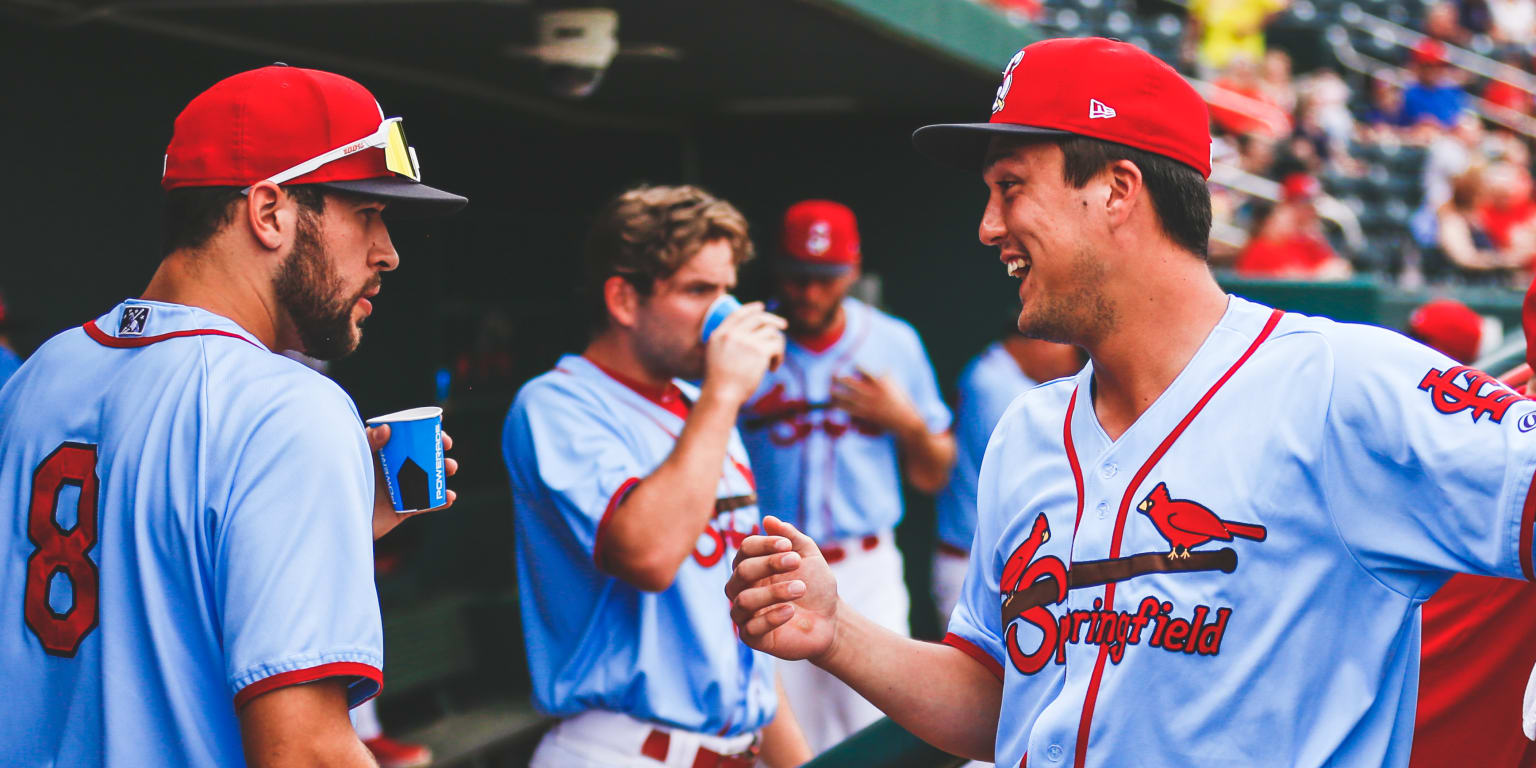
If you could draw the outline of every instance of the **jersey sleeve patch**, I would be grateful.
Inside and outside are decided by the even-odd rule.
[[[347,685],[348,708],[355,707],[377,695],[382,689],[382,673],[376,660],[325,661],[311,666],[289,664],[264,666],[247,672],[235,683],[234,705],[237,711],[257,696],[284,687],[336,677],[350,678]],[[361,654],[353,656],[358,659],[366,658]]]
[[[1000,681],[1004,679],[1004,671],[1001,663],[984,650],[968,640],[953,633],[947,633],[941,643],[955,648],[974,659],[984,667]]]

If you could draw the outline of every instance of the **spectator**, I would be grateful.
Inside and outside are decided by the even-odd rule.
[[[1292,59],[1286,51],[1272,48],[1265,53],[1262,67],[1261,86],[1269,101],[1288,113],[1295,111],[1297,104],[1297,95],[1293,75]]]
[[[1407,330],[1410,337],[1447,355],[1461,364],[1470,365],[1476,359],[1480,346],[1482,330],[1482,319],[1478,314],[1464,304],[1453,299],[1442,298],[1430,301],[1417,308],[1410,316]]]
[[[1431,6],[1425,11],[1424,30],[1426,34],[1438,41],[1460,46],[1468,44],[1471,35],[1461,25],[1455,5],[1450,2],[1440,2]]]
[[[1208,75],[1225,70],[1234,56],[1241,54],[1248,56],[1251,61],[1261,61],[1265,55],[1264,27],[1272,17],[1287,8],[1288,0],[1190,0],[1187,33],[1198,40],[1197,62],[1202,71]]]
[[[1349,263],[1335,253],[1324,238],[1313,202],[1321,192],[1316,178],[1304,173],[1295,173],[1287,177],[1283,184],[1283,198],[1262,221],[1240,254],[1235,265],[1238,273],[1245,277],[1321,280],[1344,279],[1352,273]]]
[[[1484,187],[1487,197],[1479,209],[1480,220],[1493,244],[1502,251],[1507,263],[1526,267],[1536,252],[1536,202],[1532,198],[1531,178],[1525,168],[1508,163],[1499,163],[1489,168],[1484,175]]]
[[[1472,34],[1488,34],[1492,24],[1491,16],[1487,0],[1461,0],[1458,4],[1458,22],[1463,29]]]
[[[1536,0],[1487,0],[1491,21],[1490,34],[1496,42],[1504,44],[1529,45],[1536,34]]]
[[[1270,96],[1253,60],[1243,51],[1232,56],[1224,74],[1213,84],[1227,93],[1210,96],[1209,103],[1211,118],[1218,127],[1231,134],[1257,134],[1276,139],[1289,135],[1292,128],[1287,113]]]
[[[1453,127],[1459,115],[1467,109],[1468,101],[1467,95],[1455,78],[1445,57],[1446,45],[1436,40],[1424,39],[1413,50],[1411,56],[1415,82],[1404,92],[1403,105],[1397,124],[1402,127],[1413,127],[1432,120],[1447,128]]]
[[[1502,80],[1490,80],[1483,92],[1483,98],[1493,104],[1513,111],[1526,116],[1532,112],[1532,95],[1523,89]],[[1526,56],[1523,50],[1516,46],[1506,46],[1498,59],[1507,65],[1520,69]]]
[[[1393,71],[1384,69],[1376,73],[1371,79],[1368,103],[1361,115],[1358,123],[1359,137],[1365,141],[1379,142],[1396,139],[1396,127],[1399,123],[1403,104],[1403,91],[1394,78]]]
[[[1439,248],[1451,265],[1465,277],[1507,274],[1513,265],[1495,245],[1483,226],[1479,210],[1483,201],[1483,175],[1474,169],[1455,180],[1452,186],[1452,197],[1440,207],[1437,217],[1437,235]]]
[[[1459,118],[1454,131],[1440,134],[1429,144],[1423,179],[1424,196],[1421,207],[1415,214],[1412,224],[1413,234],[1420,246],[1436,245],[1436,216],[1441,206],[1451,199],[1453,181],[1481,162],[1480,147],[1483,137],[1482,123],[1475,114],[1465,113]]]

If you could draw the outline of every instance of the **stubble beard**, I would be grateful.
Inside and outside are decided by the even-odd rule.
[[[1026,337],[1051,342],[1081,345],[1099,337],[1113,325],[1117,314],[1113,303],[1105,296],[1102,287],[1108,268],[1083,249],[1073,255],[1070,286],[1047,295],[1035,294],[1021,309],[1017,324],[1019,332]]]
[[[312,213],[301,212],[295,232],[294,246],[279,268],[273,283],[275,297],[295,326],[306,355],[321,360],[336,360],[354,351],[360,342],[362,321],[352,321],[352,310],[359,298],[378,283],[378,277],[356,295],[342,296],[342,280],[329,267],[317,233],[318,228]]]
[[[638,361],[651,375],[665,379],[679,378],[690,381],[697,381],[703,378],[705,370],[703,351],[699,345],[684,346],[679,343],[673,343],[671,329],[657,326],[643,320],[637,327],[635,350]]]

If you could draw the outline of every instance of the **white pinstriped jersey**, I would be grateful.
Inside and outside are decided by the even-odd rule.
[[[1010,406],[989,443],[979,479],[979,526],[966,586],[946,639],[996,671],[1005,683],[996,751],[999,765],[1076,766],[1199,764],[1298,768],[1407,765],[1417,691],[1420,604],[1454,571],[1531,579],[1532,478],[1536,465],[1536,406],[1489,378],[1390,331],[1282,313],[1233,296],[1225,316],[1170,387],[1114,442],[1100,428],[1091,403],[1092,370],[1033,389]]]

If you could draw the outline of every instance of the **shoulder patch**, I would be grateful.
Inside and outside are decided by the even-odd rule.
[[[1509,407],[1520,400],[1520,396],[1486,373],[1466,366],[1455,366],[1443,371],[1431,368],[1424,376],[1417,389],[1428,392],[1433,406],[1442,414],[1452,415],[1470,410],[1472,421],[1477,422],[1486,414],[1493,423],[1501,422]]]
[[[117,336],[122,337],[136,337],[143,336],[152,307],[141,305],[124,306],[121,316]]]

